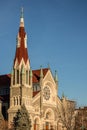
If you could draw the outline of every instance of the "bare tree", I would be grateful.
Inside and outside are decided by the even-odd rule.
[[[61,123],[64,129],[65,127],[66,129],[67,130],[73,130],[75,125],[75,108],[76,104],[75,101],[73,101],[67,100],[64,96],[62,99],[61,107],[57,109],[59,109],[59,120]]]

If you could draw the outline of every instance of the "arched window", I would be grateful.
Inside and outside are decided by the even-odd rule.
[[[16,105],[15,96],[14,98],[14,107]]]
[[[45,115],[46,119],[54,120],[54,111],[53,110],[49,108],[49,109],[46,110]]]
[[[52,109],[48,108],[45,113],[45,118],[46,120],[45,125],[45,129],[47,130],[51,129],[49,130],[54,130],[54,126],[55,127],[52,121],[54,120],[54,111]]]
[[[37,117],[34,122],[34,130],[39,130],[39,119]]]
[[[51,119],[52,117],[52,116],[51,112],[47,112],[46,115],[46,119]]]
[[[28,76],[28,70],[26,70],[26,84],[28,84],[28,79],[29,81]]]
[[[22,73],[20,73],[20,84],[22,84]]]
[[[19,105],[21,105],[21,97],[19,95]]]
[[[18,97],[16,97],[17,102],[17,106],[19,102],[18,101]]]
[[[46,119],[49,119],[50,118],[50,114],[49,111],[46,115]]]
[[[19,84],[19,70],[17,70],[17,84]]]
[[[46,122],[46,130],[49,130],[49,122]]]
[[[14,71],[13,75],[14,73],[13,78],[13,86],[15,83],[15,68],[13,71]]]

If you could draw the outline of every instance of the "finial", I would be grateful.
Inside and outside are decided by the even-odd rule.
[[[58,77],[56,69],[55,72],[55,81],[58,82]]]
[[[50,64],[48,62],[48,69],[50,69]]]
[[[23,18],[23,14],[24,10],[23,12],[23,7],[21,7],[21,18]]]
[[[21,73],[24,74],[24,66],[22,64]]]
[[[24,27],[24,13],[23,8],[22,6],[21,10],[20,23],[20,27]]]
[[[65,97],[64,92],[62,94],[62,98],[64,98]]]
[[[32,69],[30,67],[30,77],[32,77]]]
[[[14,73],[14,70],[12,68],[11,75],[15,74]]]
[[[40,69],[42,69],[42,65],[40,65]]]
[[[40,77],[44,78],[43,77],[43,75],[42,64],[40,67]]]

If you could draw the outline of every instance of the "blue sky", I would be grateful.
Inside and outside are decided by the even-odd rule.
[[[61,98],[61,96],[64,91],[65,97],[66,95],[69,99],[76,100],[79,106],[86,105],[87,105],[87,0],[11,0],[3,1],[5,0],[1,1],[0,2],[0,62],[0,74],[6,74],[11,72],[16,46],[16,36],[18,32],[20,19],[20,10],[22,6],[24,8],[24,12],[25,28],[28,35],[28,46],[29,56],[31,63],[31,65],[32,69],[36,69],[40,68],[41,64],[44,67],[48,67],[48,63],[49,64],[53,74],[56,69],[58,71],[59,87],[58,93]]]

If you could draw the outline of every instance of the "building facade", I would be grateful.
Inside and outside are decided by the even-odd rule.
[[[81,107],[77,109],[76,108],[77,115],[75,119],[75,129],[77,130],[82,129],[83,130],[87,130],[87,106],[83,107]]]
[[[21,11],[20,24],[18,34],[16,40],[16,51],[13,64],[13,68],[11,74],[4,75],[0,75],[0,95],[3,99],[1,100],[3,101],[2,108],[3,111],[2,112],[5,118],[8,119],[9,124],[9,128],[13,121],[13,118],[18,110],[24,104],[29,113],[31,119],[32,125],[32,130],[47,130],[51,129],[56,130],[64,130],[63,124],[59,119],[59,108],[61,108],[62,102],[62,101],[58,96],[58,81],[57,72],[55,71],[54,77],[53,75],[50,69],[51,68],[43,68],[41,67],[40,69],[34,70],[31,69],[30,60],[28,56],[27,39],[27,35],[25,31],[24,23],[23,10]]]

